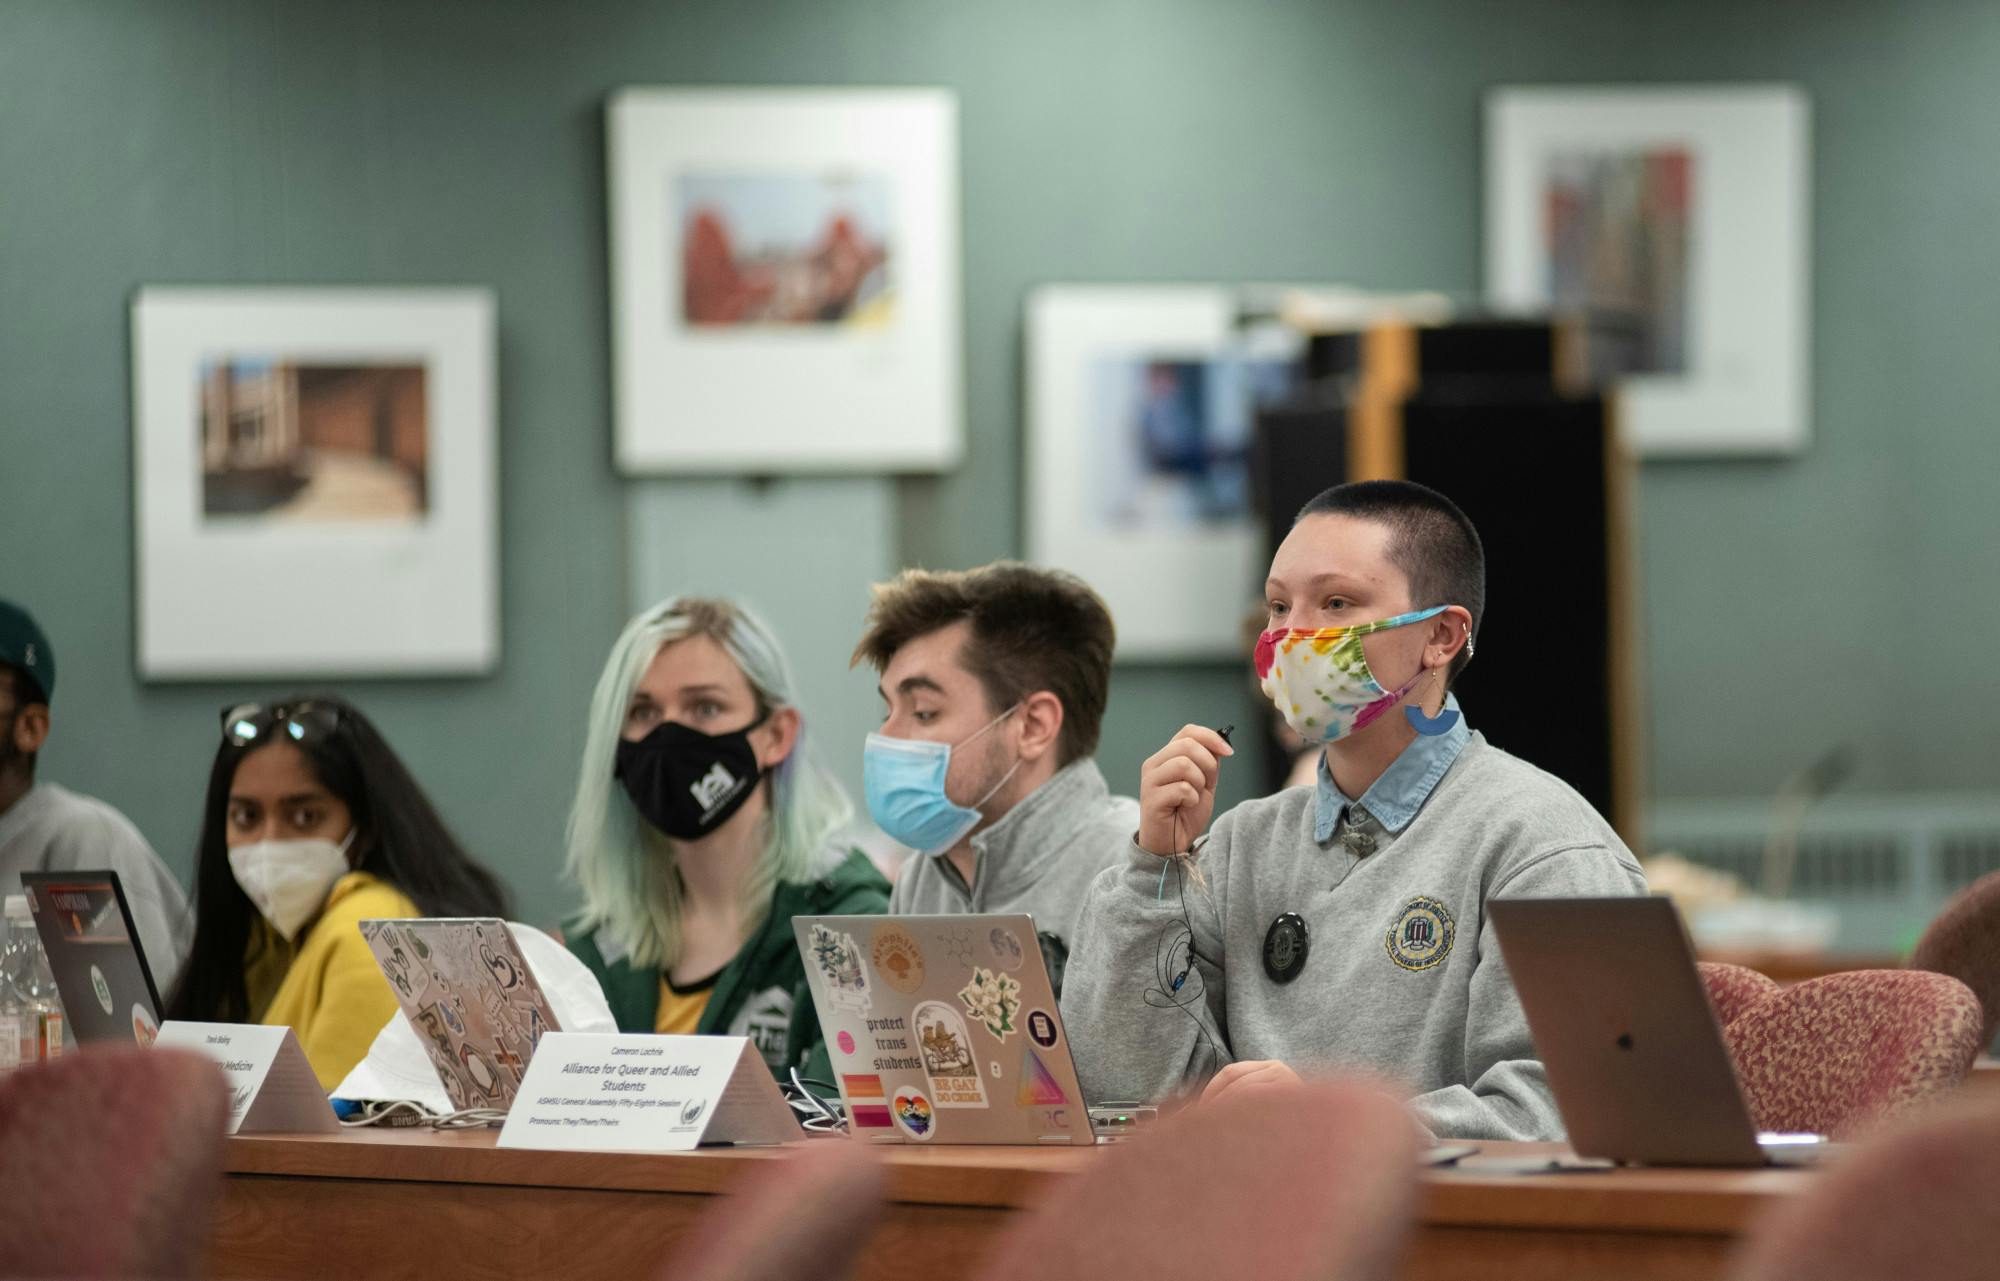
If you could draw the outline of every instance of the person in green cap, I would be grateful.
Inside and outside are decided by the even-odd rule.
[[[192,926],[182,887],[136,827],[114,807],[36,777],[38,756],[51,731],[51,701],[55,686],[55,662],[48,640],[26,609],[0,598],[0,893],[19,894],[21,872],[112,869],[118,874],[133,914],[147,960],[160,990],[170,991],[187,949]]]

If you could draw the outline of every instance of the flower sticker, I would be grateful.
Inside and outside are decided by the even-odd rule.
[[[1021,984],[1008,974],[975,966],[972,980],[957,994],[972,1018],[983,1024],[992,1035],[1003,1041],[1017,1030],[1017,1019],[1020,1009]]]

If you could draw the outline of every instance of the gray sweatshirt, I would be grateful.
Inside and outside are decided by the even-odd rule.
[[[1083,1090],[1090,1100],[1158,1100],[1236,1060],[1282,1060],[1298,1069],[1349,1068],[1388,1074],[1410,1088],[1415,1116],[1441,1138],[1560,1139],[1562,1125],[1483,906],[1490,897],[1643,895],[1644,875],[1613,829],[1567,784],[1467,732],[1463,719],[1450,736],[1418,739],[1357,805],[1340,796],[1322,765],[1319,788],[1299,787],[1240,805],[1218,819],[1198,858],[1206,888],[1185,885],[1185,918],[1173,868],[1124,837],[1122,864],[1103,873],[1093,885],[1060,1003]],[[1307,958],[1290,983],[1275,982],[1265,971],[1267,932],[1283,913],[1298,913],[1308,925]],[[1178,993],[1171,989],[1186,952],[1174,950],[1191,922],[1196,960]]]
[[[1034,921],[1054,988],[1060,993],[1079,909],[1094,878],[1112,864],[1121,861],[1138,823],[1137,801],[1112,795],[1093,760],[1084,757],[1065,766],[993,824],[970,839],[975,856],[975,881],[970,887],[947,858],[913,855],[904,865],[892,891],[889,911],[894,914],[985,913],[1029,913]]]
[[[162,999],[168,1000],[191,938],[191,918],[181,886],[137,829],[124,815],[104,802],[69,791],[53,783],[39,782],[0,816],[0,893],[19,894],[21,871],[67,871],[109,869],[117,872],[140,935],[140,943]]]

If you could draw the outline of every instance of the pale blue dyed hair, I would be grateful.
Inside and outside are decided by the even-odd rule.
[[[566,872],[582,890],[583,906],[577,928],[600,932],[600,948],[610,955],[620,951],[640,970],[668,967],[679,957],[682,889],[676,866],[678,844],[643,821],[614,775],[615,755],[633,692],[664,645],[702,634],[719,644],[742,671],[763,708],[795,707],[792,670],[773,632],[750,611],[730,601],[678,595],[644,611],[629,622],[613,646],[592,696],[577,788],[567,827]],[[781,882],[808,882],[823,874],[836,856],[831,839],[854,812],[844,790],[818,757],[802,715],[800,734],[790,755],[772,771],[762,856],[743,887],[746,926],[753,929],[765,919],[774,887]]]

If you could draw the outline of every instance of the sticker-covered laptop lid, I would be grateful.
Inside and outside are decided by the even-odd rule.
[[[562,1029],[506,923],[498,918],[366,919],[359,927],[456,1108],[505,1109],[511,1105],[542,1035]]]
[[[795,917],[793,923],[836,1081],[848,1110],[851,1134],[880,1141],[1078,1146],[1095,1141],[1031,917],[1024,915],[968,915]]]

